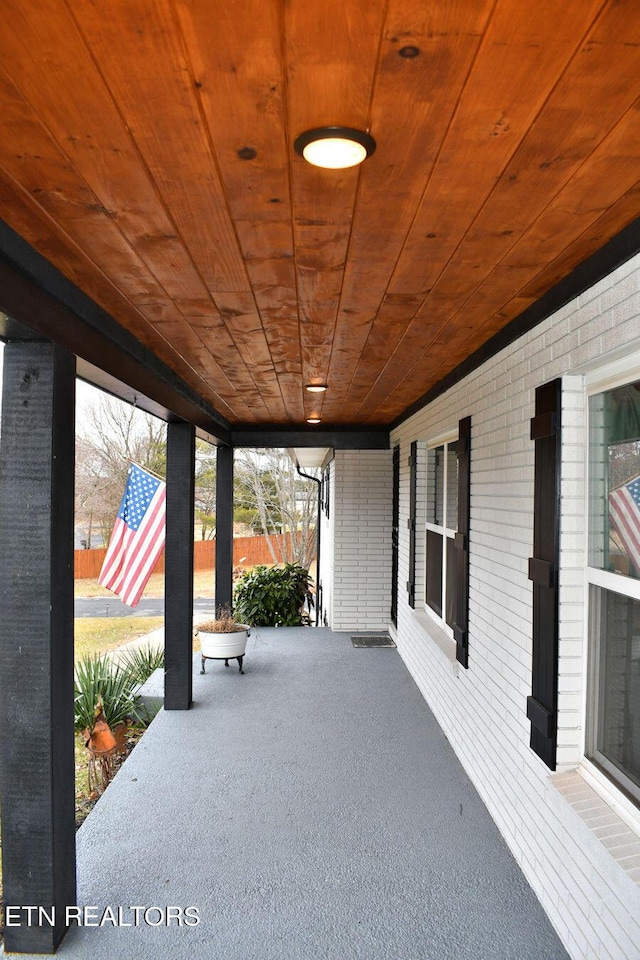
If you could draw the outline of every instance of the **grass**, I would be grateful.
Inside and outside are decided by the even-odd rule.
[[[108,652],[115,649],[128,642],[146,634],[162,626],[164,622],[164,617],[107,617],[105,618],[76,618],[75,623],[75,656],[76,660],[88,654]]]
[[[102,597],[114,599],[114,594],[98,584],[97,579],[75,579],[75,597]],[[215,575],[214,570],[197,570],[194,574],[194,597],[212,597],[214,593],[214,587]],[[152,574],[144,591],[144,598],[162,598],[164,594],[164,573]]]

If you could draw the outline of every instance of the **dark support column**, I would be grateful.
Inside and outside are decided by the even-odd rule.
[[[65,351],[47,342],[10,342],[5,346],[0,464],[0,767],[6,952],[53,953],[66,932],[65,907],[76,904],[73,697],[73,654],[74,632],[73,577],[75,359]],[[29,924],[25,906],[36,907]]]
[[[233,447],[218,445],[217,450],[216,504],[216,552],[215,593],[216,611],[225,606],[232,606],[233,546],[233,464],[234,452]]]
[[[165,563],[165,694],[164,705],[166,710],[187,710],[192,704],[194,523],[195,461],[195,428],[187,422],[169,422],[167,429],[167,505]]]

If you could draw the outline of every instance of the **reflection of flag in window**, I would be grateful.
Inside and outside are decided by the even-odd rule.
[[[640,574],[640,475],[609,494],[609,511],[611,520],[622,542],[623,546],[635,568]]]
[[[126,486],[99,578],[99,583],[115,593],[129,606],[136,607],[164,545],[165,529],[166,484],[132,463],[129,470]]]

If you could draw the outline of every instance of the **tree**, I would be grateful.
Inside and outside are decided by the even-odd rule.
[[[216,458],[215,449],[208,442],[197,439],[196,444],[195,502],[195,512],[196,526],[202,540],[213,539],[215,535],[216,521]]]
[[[317,483],[299,476],[290,457],[282,450],[270,449],[266,450],[243,450],[236,453],[235,468],[234,499],[237,508],[254,511],[266,540],[274,563],[293,563],[308,569],[316,551]],[[289,533],[291,537],[285,537],[282,544],[273,535],[279,533]]]
[[[113,397],[100,393],[94,401],[84,407],[82,422],[76,440],[76,523],[84,527],[87,548],[91,546],[91,539],[98,531],[104,543],[108,542],[125,486],[129,462],[132,461],[163,477],[166,471],[166,424],[155,417]]]
[[[111,396],[98,392],[96,400],[86,406],[76,441],[76,524],[84,526],[86,547],[91,547],[95,534],[99,533],[104,543],[108,542],[125,487],[128,465],[131,460],[161,477],[166,475],[166,424],[153,416]],[[264,534],[274,563],[290,562],[308,568],[315,554],[317,505],[317,484],[299,476],[291,459],[284,450],[241,450],[235,455],[234,505],[237,513]],[[202,540],[215,538],[216,514],[216,449],[200,439],[196,443],[195,509],[196,529]],[[289,533],[284,545],[273,535]]]

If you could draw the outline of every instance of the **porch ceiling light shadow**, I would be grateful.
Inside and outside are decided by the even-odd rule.
[[[297,153],[312,165],[330,169],[343,169],[357,165],[373,154],[376,148],[375,140],[367,133],[353,128],[338,126],[329,126],[311,129],[299,135],[294,142],[294,147]]]

